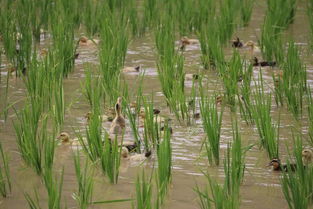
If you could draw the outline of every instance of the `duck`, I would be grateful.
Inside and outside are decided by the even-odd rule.
[[[107,122],[111,122],[115,119],[113,118],[115,117],[107,115],[103,114],[105,115],[99,115],[99,118],[101,118],[101,121],[104,122],[109,121]],[[91,118],[92,114],[92,112],[87,112],[84,117],[88,120],[86,121],[89,122]]]
[[[96,39],[89,39],[85,36],[81,36],[83,37],[80,37],[79,41],[79,45],[82,46],[86,46],[95,45],[99,44],[100,40]]]
[[[136,143],[137,142],[124,142],[120,145],[118,146],[126,147],[128,151],[128,152],[133,153],[131,152],[136,152],[137,147],[140,147],[137,145],[139,144],[140,146],[140,140],[138,144]]]
[[[257,57],[254,57],[253,62],[253,66],[259,66],[264,67],[268,66],[272,67],[276,66],[276,62],[274,61],[263,61],[259,62]]]
[[[273,170],[276,171],[284,171],[286,172],[291,171],[295,171],[297,169],[297,165],[295,164],[288,164],[290,165],[285,164],[281,164],[281,163],[280,159],[276,158],[274,158],[269,164],[268,166],[272,166]]]
[[[306,148],[302,150],[302,161],[305,166],[307,166],[313,162],[313,151],[310,149]]]
[[[187,45],[190,45],[199,44],[199,40],[197,39],[191,39],[185,36],[181,38],[180,42],[181,46],[180,44],[180,50],[184,50]]]
[[[185,74],[185,80],[198,80],[199,79],[199,75],[197,74]]]
[[[262,52],[261,51],[259,47],[257,46],[256,45],[253,41],[249,41],[245,43],[243,47],[248,48],[250,48],[250,52],[251,58],[254,54],[258,53]]]
[[[122,147],[121,152],[121,154],[122,158],[127,160],[134,161],[143,161],[150,158],[152,154],[151,150],[146,152],[141,154],[136,154],[138,153],[131,155],[129,155],[129,151],[126,147]]]
[[[173,134],[173,130],[172,127],[168,127],[168,129],[171,135]],[[165,127],[163,125],[160,129],[161,132],[164,132]]]
[[[122,72],[126,73],[133,72],[140,72],[141,68],[140,64],[139,66],[133,67],[124,67],[122,70]]]
[[[232,47],[235,48],[242,48],[243,47],[243,43],[240,41],[239,36],[238,38],[237,36],[235,40],[232,40]]]
[[[110,132],[112,134],[120,134],[124,131],[125,127],[125,120],[122,114],[121,115],[122,101],[122,97],[118,97],[117,101],[115,105],[115,113],[116,115],[112,122],[109,133]]]
[[[17,68],[15,67],[9,67],[7,70],[8,74],[10,74],[10,75],[17,71]],[[27,68],[25,67],[23,67],[22,71],[22,75],[26,76],[27,74]]]
[[[144,119],[146,115],[145,110],[145,108],[141,107],[139,112],[139,116],[143,119]],[[153,113],[155,116],[160,114],[161,111],[159,109],[153,108]]]
[[[222,104],[223,100],[223,96],[219,95],[220,96],[216,96],[215,100],[216,104]]]
[[[59,136],[58,135],[57,139],[60,140],[62,145],[66,145],[79,146],[80,144],[78,140],[79,139],[71,139],[69,134],[66,132],[61,132]]]

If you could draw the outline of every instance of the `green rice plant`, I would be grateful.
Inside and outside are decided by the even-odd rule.
[[[251,63],[248,67],[245,63],[245,69],[241,78],[242,79],[241,84],[240,91],[241,95],[237,94],[238,102],[240,110],[241,116],[246,122],[247,124],[251,124],[253,121],[251,105],[251,101],[250,97],[251,93],[251,81],[253,69],[253,65],[252,67]]]
[[[144,12],[141,20],[140,27],[140,35],[144,35],[147,30],[149,29],[153,29],[153,26],[157,23],[156,20],[158,20],[160,15],[158,9],[157,2],[159,1],[153,0],[144,0],[143,5],[143,10]]]
[[[281,76],[279,75],[275,75],[273,72],[272,77],[274,85],[274,93],[276,105],[279,106],[279,105],[282,106],[284,105],[284,98],[285,100],[284,96],[283,81]]]
[[[254,4],[254,0],[242,0],[240,1],[241,7],[241,19],[243,23],[243,24],[245,27],[249,25],[249,22],[251,18],[253,8]]]
[[[176,7],[176,21],[178,25],[178,29],[181,36],[186,35],[192,32],[194,27],[193,28],[194,19],[195,15],[193,14],[195,13],[194,0],[186,0],[184,1],[175,1],[177,2]]]
[[[1,160],[0,171],[0,193],[2,197],[7,197],[8,193],[11,192],[11,183],[10,170],[9,166],[8,157],[6,153],[5,154],[2,145],[2,144],[0,141],[0,156]]]
[[[196,31],[201,31],[201,29],[202,27],[210,24],[210,18],[214,17],[214,16],[216,12],[216,1],[210,0],[198,0],[193,3],[196,4],[197,11],[195,12],[194,25]]]
[[[271,94],[267,94],[264,92],[263,81],[261,71],[260,74],[259,85],[256,84],[256,87],[253,93],[254,103],[252,106],[252,113],[255,123],[257,127],[260,139],[260,145],[265,148],[267,152],[270,159],[277,158],[279,157],[279,133],[278,135],[279,129],[279,122],[276,126],[274,123],[271,116],[271,104],[272,98]]]
[[[83,2],[82,3],[84,10],[84,11],[81,16],[81,20],[85,27],[88,35],[92,36],[99,32],[100,30],[102,13],[101,12],[104,6],[103,2],[99,1],[88,0]]]
[[[273,24],[277,29],[278,30],[286,29],[289,25],[289,24],[293,23],[296,11],[296,0],[279,0],[275,1],[271,0],[267,0],[267,4],[268,8],[267,11],[266,16],[269,16],[270,19],[274,21]]]
[[[313,12],[312,14],[313,6],[313,2],[312,0],[308,0],[307,3],[307,14],[309,19],[310,33],[310,47],[312,51],[313,49]]]
[[[294,139],[294,154],[297,166],[296,172],[283,172],[283,178],[281,178],[282,191],[283,191],[286,200],[290,209],[302,208],[304,209],[309,208],[309,204],[312,203],[312,188],[313,182],[312,178],[313,172],[313,166],[306,167],[303,165],[301,151],[302,153],[302,141],[301,137],[297,136]],[[289,161],[287,164],[287,168],[292,169]]]
[[[64,121],[65,110],[64,97],[63,81],[61,78],[59,81],[55,81],[55,87],[53,92],[54,94],[54,105],[52,106],[53,116],[54,114],[55,124],[59,127],[61,127]]]
[[[74,159],[75,171],[78,184],[78,192],[74,193],[73,195],[78,204],[81,209],[87,209],[90,204],[92,201],[93,189],[94,181],[92,177],[92,173],[90,171],[90,167],[88,163],[88,160],[85,164],[84,169],[82,172],[81,165],[80,154],[78,150],[74,157]]]
[[[54,176],[53,178],[53,173],[52,168],[48,168],[47,170],[46,168],[43,174],[43,178],[44,184],[46,188],[48,195],[48,208],[51,209],[61,209],[62,188],[63,186],[63,178],[64,170],[62,170],[61,177],[60,181],[59,179],[58,181]]]
[[[103,152],[101,158],[101,165],[102,169],[107,176],[108,176],[110,183],[117,184],[118,180],[120,163],[121,154],[121,150],[122,148],[119,144],[117,140],[117,135],[114,140],[114,141],[109,138],[107,134],[106,134],[104,139],[104,143]]]
[[[308,125],[309,141],[310,145],[313,146],[313,100],[311,90],[309,86],[308,89],[308,94],[307,101],[308,105],[307,110],[308,108]]]
[[[141,175],[138,175],[136,181],[136,207],[133,203],[132,208],[141,209],[152,209],[153,207],[152,199],[153,195],[152,184],[152,174],[148,181],[147,179],[146,179],[144,170],[143,170]]]
[[[302,63],[300,57],[300,53],[297,47],[292,40],[291,42],[290,40],[287,52],[286,59],[283,65],[284,70],[282,79],[282,83],[288,109],[290,110],[297,120],[301,114],[302,116],[303,97],[306,90],[307,84],[307,78],[306,67]]]
[[[210,164],[212,164],[219,165],[220,138],[222,121],[223,113],[223,109],[219,114],[217,107],[215,97],[213,96],[209,98],[203,95],[203,90],[201,94],[200,109],[203,126],[203,128],[206,134],[206,138],[204,142],[204,143],[206,150],[207,157]]]
[[[161,204],[165,203],[164,202],[165,196],[167,194],[168,186],[171,182],[172,170],[172,153],[171,138],[171,134],[167,124],[165,124],[164,129],[164,133],[163,140],[162,140],[157,148],[157,158],[158,160],[157,177],[156,179],[158,191],[158,197]]]
[[[103,22],[101,26],[100,37],[101,38],[99,55],[100,59],[100,70],[103,88],[105,93],[106,99],[109,105],[113,105],[115,103],[121,89],[120,80],[120,71],[124,64],[125,57],[128,44],[128,37],[127,24],[126,20],[120,18],[116,15],[112,14],[112,17],[107,17]]]
[[[224,172],[225,174],[224,185],[218,184],[215,180],[211,178],[209,174],[203,173],[207,179],[210,186],[206,185],[205,189],[202,191],[198,185],[193,189],[197,193],[200,200],[199,204],[201,209],[221,208],[222,209],[235,209],[240,207],[240,185],[243,181],[245,166],[244,162],[245,158],[245,154],[249,149],[249,147],[243,148],[241,143],[241,139],[236,122],[233,126],[233,143],[230,149],[230,143],[227,149],[226,156],[224,162]]]

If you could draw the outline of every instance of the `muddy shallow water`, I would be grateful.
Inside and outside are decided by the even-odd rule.
[[[173,208],[190,209],[199,208],[197,196],[193,189],[196,184],[203,185],[206,181],[201,171],[207,169],[210,175],[222,182],[223,176],[223,166],[215,167],[208,166],[207,160],[200,151],[201,144],[205,135],[201,126],[201,121],[197,121],[191,126],[184,126],[173,120],[172,125],[174,132],[172,136],[173,158],[173,174],[169,192],[164,208]],[[284,209],[288,207],[282,193],[279,179],[280,175],[267,168],[268,158],[265,151],[260,151],[256,145],[246,155],[246,170],[243,184],[240,189],[241,193],[241,209],[262,209],[279,208]],[[0,117],[0,139],[5,149],[10,154],[10,164],[13,187],[12,195],[8,198],[0,200],[0,208],[6,209],[19,208],[28,208],[23,192],[28,192],[33,196],[34,187],[41,195],[40,200],[44,209],[47,201],[45,189],[39,178],[30,168],[26,168],[19,155],[16,143],[15,133],[12,121],[16,118],[15,113],[10,109],[8,121],[4,122]],[[62,130],[74,135],[74,130],[84,130],[86,123],[84,116],[89,110],[89,106],[82,93],[81,84],[84,80],[84,71],[83,64],[87,62],[98,63],[95,48],[78,48],[80,54],[75,66],[75,71],[64,82],[65,95],[67,108],[71,103],[70,107],[66,112],[64,125]],[[166,106],[162,95],[155,62],[154,38],[148,33],[146,37],[134,40],[129,45],[125,66],[134,66],[141,64],[145,70],[144,91],[146,95],[154,94],[154,106],[161,109],[163,115],[169,115],[169,111]],[[94,200],[105,200],[125,198],[132,198],[135,194],[135,182],[137,174],[143,168],[149,170],[155,163],[155,155],[152,160],[140,165],[122,161],[118,185],[111,185],[100,171],[95,174]],[[71,148],[59,146],[56,150],[55,157],[55,169],[59,174],[64,166],[63,201],[69,208],[76,208],[76,202],[71,196],[77,189],[76,178],[74,168],[73,154]],[[286,159],[286,148],[291,140],[293,126],[298,126],[290,113],[285,107],[277,108],[273,100],[272,109],[274,120],[277,121],[278,112],[281,112],[281,128],[280,132],[281,146],[280,150],[282,159]],[[252,40],[256,42],[260,34],[260,28],[263,22],[265,8],[265,1],[256,1],[251,23],[247,28],[238,28],[234,35],[239,37],[245,41]],[[307,17],[304,2],[299,3],[295,23],[290,26],[285,36],[292,35],[296,43],[306,49],[308,37]],[[185,67],[186,73],[196,73],[203,70],[200,63],[200,49],[198,45],[187,47],[185,54]],[[9,96],[10,102],[16,102],[17,109],[22,107],[23,99],[26,91],[22,80],[10,77]],[[232,138],[232,126],[230,113],[227,108],[223,117],[221,144],[222,159],[228,143]],[[242,138],[245,145],[259,142],[259,137],[255,126],[250,126],[241,121],[240,125]],[[205,71],[206,76],[210,85],[210,92],[221,91],[222,84],[217,75],[214,71]],[[304,49],[302,58],[307,67],[309,83],[312,84],[313,68],[313,59]],[[133,73],[121,75],[128,82],[130,94],[134,95],[136,91],[136,80],[139,74]],[[5,89],[6,71],[2,67],[0,87],[0,109],[4,108],[3,103]],[[131,208],[131,202],[92,206],[91,208]],[[273,69],[263,69],[263,76],[269,91],[273,86],[272,77]],[[126,140],[132,140],[131,129],[127,126]],[[231,56],[232,50],[230,46],[224,50],[227,57]],[[306,121],[302,126],[303,133],[307,132]],[[254,77],[257,78],[259,70],[254,68]],[[191,88],[192,82],[186,81],[187,88]],[[103,124],[108,129],[111,123],[107,122]],[[304,112],[304,121],[308,118]]]

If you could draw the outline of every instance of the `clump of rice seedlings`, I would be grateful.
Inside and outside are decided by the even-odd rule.
[[[237,95],[239,107],[240,109],[241,117],[245,120],[247,124],[252,123],[253,119],[252,118],[251,99],[250,100],[251,90],[251,79],[253,70],[253,66],[251,64],[248,66],[245,65],[245,69],[246,68],[241,77],[241,84],[240,91],[241,95]]]
[[[189,116],[188,105],[186,99],[184,88],[185,75],[184,68],[184,57],[179,53],[175,50],[174,41],[174,37],[173,33],[174,25],[172,21],[168,17],[164,17],[165,19],[158,27],[155,35],[156,45],[158,53],[158,57],[157,64],[159,79],[160,80],[163,93],[166,97],[167,103],[172,111],[180,122],[185,120],[189,121]]]
[[[295,118],[298,119],[302,112],[303,100],[303,96],[307,86],[307,75],[305,66],[301,62],[299,51],[293,41],[290,41],[287,52],[286,59],[283,65],[284,73],[283,71],[282,83],[288,109],[292,112]]]
[[[239,90],[238,85],[238,81],[243,74],[243,67],[242,62],[240,56],[238,52],[234,52],[234,53],[231,60],[230,59],[229,65],[224,64],[220,65],[219,71],[223,81],[224,85],[225,92],[224,95],[228,104],[231,105],[232,110],[234,110],[236,102],[236,95],[238,95]]]
[[[241,138],[238,129],[237,124],[233,124],[233,142],[231,148],[228,146],[226,154],[226,158],[224,161],[224,172],[225,174],[224,185],[218,184],[215,180],[211,178],[209,174],[204,174],[207,179],[210,186],[206,186],[203,192],[197,184],[194,190],[198,195],[200,200],[199,204],[201,209],[221,208],[228,209],[234,209],[239,208],[240,204],[240,195],[239,197],[240,185],[243,180],[245,167],[244,162],[245,156],[245,152],[250,148],[242,148],[241,142]]]
[[[253,93],[254,103],[252,106],[252,114],[259,133],[260,141],[261,146],[266,149],[267,152],[270,159],[278,158],[279,150],[278,151],[279,136],[278,132],[279,128],[279,124],[275,125],[272,120],[271,113],[271,104],[272,98],[271,94],[267,94],[264,92],[263,81],[261,73],[260,74],[259,85],[256,85],[256,88]]]
[[[90,171],[90,167],[87,160],[85,164],[83,171],[82,172],[81,165],[81,164],[79,152],[76,153],[74,157],[75,171],[78,184],[78,192],[74,193],[73,196],[76,201],[81,209],[87,209],[90,204],[92,201],[93,189],[94,181],[92,177],[92,173]]]
[[[283,81],[281,76],[280,75],[276,75],[273,73],[272,77],[274,85],[274,91],[275,101],[277,106],[281,105],[282,107],[284,104],[284,96]]]
[[[253,8],[254,4],[254,0],[242,0],[240,1],[241,9],[241,19],[243,23],[244,26],[248,26],[249,24],[249,22],[251,18]]]
[[[9,165],[8,158],[7,154],[5,153],[4,152],[1,141],[0,144],[0,160],[1,158],[0,165],[0,193],[2,197],[7,197],[8,193],[11,192],[11,182]]]
[[[312,203],[313,198],[312,194],[312,188],[313,182],[312,178],[313,172],[313,166],[308,166],[304,167],[302,160],[302,154],[301,156],[302,148],[302,140],[298,135],[294,139],[294,155],[297,166],[296,172],[283,172],[283,177],[281,180],[282,190],[289,207],[291,209],[303,208],[304,209],[309,208],[309,204]],[[291,168],[288,161],[287,167]]]
[[[309,123],[308,125],[309,139],[309,143],[310,143],[312,147],[313,145],[313,101],[312,94],[309,86],[308,89],[308,103],[307,101],[308,105],[308,120],[309,118],[308,123]]]
[[[52,108],[52,109],[54,116],[55,124],[59,127],[61,127],[64,121],[65,110],[64,97],[63,81],[61,78],[58,82],[56,79],[55,83],[55,87],[53,91],[54,97],[54,104]]]
[[[99,55],[100,59],[100,70],[102,82],[103,87],[108,104],[113,105],[119,95],[121,89],[120,80],[120,71],[124,64],[128,43],[128,39],[127,22],[123,19],[116,17],[118,15],[112,14],[112,17],[109,16],[104,19],[101,26],[100,37],[101,38]]]
[[[120,161],[121,155],[121,151],[122,147],[119,147],[119,144],[117,140],[117,137],[115,137],[114,141],[109,138],[108,135],[105,135],[104,142],[103,152],[101,158],[101,165],[102,169],[107,177],[109,178],[110,183],[117,184],[118,180],[119,172]]]
[[[81,20],[85,27],[88,35],[92,36],[99,32],[100,31],[101,21],[101,17],[103,17],[101,11],[104,7],[103,2],[97,1],[95,2],[91,0],[86,0],[88,1],[84,1],[83,4],[84,11],[81,16]]]
[[[216,11],[216,2],[212,0],[198,0],[196,6],[197,4],[197,10],[199,10],[195,12],[196,16],[195,15],[194,26],[196,31],[201,31],[201,27],[209,24],[210,23],[210,19],[212,16],[213,18]]]
[[[204,143],[206,150],[207,157],[210,164],[212,164],[219,165],[220,138],[222,121],[223,113],[223,109],[219,114],[217,107],[215,95],[210,98],[203,96],[203,92],[201,95],[200,108],[201,115],[203,126],[203,128],[206,134],[206,138],[204,142]]]
[[[152,176],[152,174],[148,181],[145,176],[145,172],[143,171],[142,170],[142,174],[137,176],[136,183],[136,207],[133,203],[132,208],[141,209],[149,209],[153,208],[152,197],[153,194],[151,178]]]
[[[296,11],[296,0],[280,0],[274,1],[268,0],[267,3],[268,7],[266,15],[267,16],[273,21],[273,26],[277,28],[277,30],[279,30],[286,29],[289,25],[289,24],[293,23]]]
[[[167,194],[168,186],[169,185],[171,181],[172,171],[172,153],[171,138],[171,134],[167,124],[166,125],[165,123],[163,140],[162,140],[157,148],[157,156],[158,162],[157,175],[156,182],[157,180],[158,196],[159,200],[162,205],[164,202],[165,195]]]
[[[308,0],[307,3],[307,14],[309,19],[310,31],[310,45],[312,51],[313,49],[313,12],[312,14],[313,6],[313,2],[312,0]]]
[[[193,31],[194,15],[195,12],[194,11],[196,7],[194,7],[194,1],[192,0],[187,0],[185,1],[177,1],[176,8],[176,19],[178,26],[179,33],[182,35],[185,35],[190,33]]]
[[[141,20],[139,34],[143,36],[148,29],[152,29],[155,24],[156,24],[160,14],[159,14],[157,2],[159,1],[153,0],[145,0],[143,3],[143,10],[144,12]]]

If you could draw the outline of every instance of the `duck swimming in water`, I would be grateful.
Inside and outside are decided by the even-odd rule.
[[[100,40],[96,39],[89,39],[85,36],[82,36],[79,40],[79,45],[82,46],[87,46],[96,45],[100,43]]]
[[[185,36],[181,38],[180,42],[181,46],[180,44],[180,50],[184,50],[187,45],[190,45],[199,44],[199,40],[197,39],[189,39],[189,38]]]
[[[240,40],[238,36],[235,40],[232,40],[232,47],[235,48],[242,48],[243,46],[243,44]]]
[[[257,57],[254,57],[253,62],[254,60],[253,66],[259,66],[264,67],[268,66],[272,67],[276,66],[276,62],[274,61],[263,61],[259,62]]]
[[[125,73],[132,72],[140,72],[141,68],[140,64],[139,66],[133,67],[124,67],[122,71]]]
[[[305,148],[304,150],[303,148],[302,155],[302,161],[305,166],[307,166],[313,162],[313,151],[311,149]]]
[[[70,136],[67,132],[61,132],[59,136],[58,135],[57,139],[60,140],[63,145],[68,145],[79,146],[80,144],[78,140],[79,139],[71,139]]]
[[[121,113],[122,103],[122,97],[118,97],[117,102],[115,105],[115,111],[116,115],[112,122],[110,130],[111,135],[112,134],[120,134],[124,131],[125,127],[125,120]]]
[[[250,41],[246,42],[243,46],[243,47],[251,49],[249,50],[250,56],[251,58],[255,56],[256,53],[260,53],[261,51],[259,47],[257,46],[256,45],[253,41]]]
[[[121,154],[122,158],[132,161],[143,161],[151,157],[152,152],[151,151],[147,151],[147,152],[141,154],[137,154],[129,155],[129,152],[127,148],[126,147],[122,147]]]
[[[295,171],[297,169],[297,165],[295,164],[288,164],[290,165],[285,164],[281,164],[281,163],[280,159],[274,158],[269,164],[269,166],[272,166],[273,170],[276,171],[284,171],[286,172],[291,171]]]

